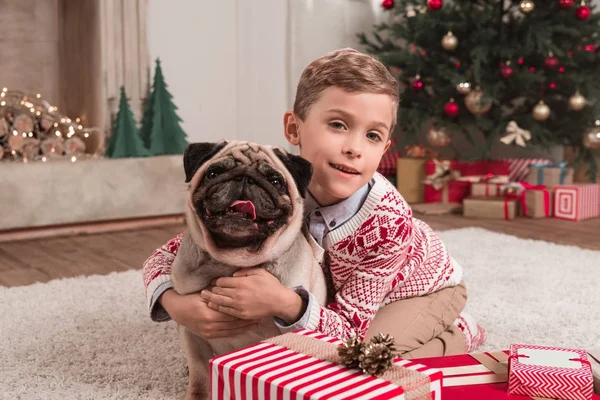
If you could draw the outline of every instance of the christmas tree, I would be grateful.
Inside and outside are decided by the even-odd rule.
[[[153,155],[176,154],[182,154],[188,144],[185,133],[182,129],[180,125],[181,120],[176,113],[177,108],[172,101],[173,96],[169,92],[163,76],[159,58],[157,58],[153,86],[145,107],[144,114],[142,119],[141,134],[145,145]]]
[[[418,134],[425,129],[427,139],[432,146],[447,146],[456,135],[463,135],[474,146],[470,154],[458,154],[458,159],[488,158],[490,149],[501,141],[504,145],[549,148],[555,145],[569,145],[579,150],[579,160],[588,162],[590,177],[595,176],[597,168],[592,151],[600,147],[600,93],[599,26],[600,16],[589,1],[554,0],[383,0],[382,5],[389,15],[386,22],[376,24],[370,38],[364,32],[358,35],[367,52],[381,60],[399,80],[402,88],[398,117],[400,137],[404,145],[418,143]],[[484,139],[485,146],[475,145]]]
[[[150,155],[148,151],[144,146],[142,139],[136,126],[136,122],[129,106],[124,87],[121,87],[120,96],[119,108],[114,125],[112,134],[106,152],[106,156],[113,158],[141,157]]]

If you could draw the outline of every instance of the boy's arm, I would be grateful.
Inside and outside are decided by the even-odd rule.
[[[156,322],[167,321],[171,319],[158,300],[163,293],[167,290],[173,288],[173,284],[171,280],[171,266],[176,256],[185,233],[181,233],[175,237],[161,247],[156,249],[148,259],[143,263],[143,275],[146,297],[151,319]]]
[[[408,262],[408,254],[412,251],[413,237],[413,224],[411,210],[407,209],[406,213],[399,218],[390,221],[379,228],[388,229],[388,236],[386,241],[368,251],[366,255],[358,264],[335,295],[333,302],[325,307],[320,306],[314,296],[303,289],[296,289],[297,294],[306,299],[307,305],[305,312],[298,322],[287,326],[276,320],[282,332],[287,332],[302,328],[318,331],[329,336],[344,338],[351,337],[356,335],[363,339],[371,322],[386,296],[407,276],[411,274],[414,269],[414,265]]]

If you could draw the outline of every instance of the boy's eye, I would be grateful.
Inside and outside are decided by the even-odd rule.
[[[329,126],[335,129],[343,129],[346,127],[340,122],[331,122],[330,121]]]
[[[380,135],[374,132],[370,132],[368,133],[367,134],[367,138],[370,140],[377,141],[381,141],[381,139]]]

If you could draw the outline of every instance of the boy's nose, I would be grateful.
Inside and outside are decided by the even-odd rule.
[[[361,156],[362,152],[360,144],[358,140],[349,140],[345,143],[344,147],[343,152],[346,155],[358,158],[362,157]]]

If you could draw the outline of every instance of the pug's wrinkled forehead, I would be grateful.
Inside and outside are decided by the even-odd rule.
[[[221,165],[224,169],[229,170],[241,165],[246,166],[256,165],[256,169],[263,174],[272,171],[281,175],[290,183],[294,182],[300,196],[304,198],[312,173],[312,167],[310,163],[299,156],[290,154],[281,149],[268,145],[261,145],[257,143],[233,140],[214,143],[195,143],[188,145],[184,154],[184,166],[186,177],[186,182],[193,188],[197,187],[200,180],[208,171],[216,165]]]

